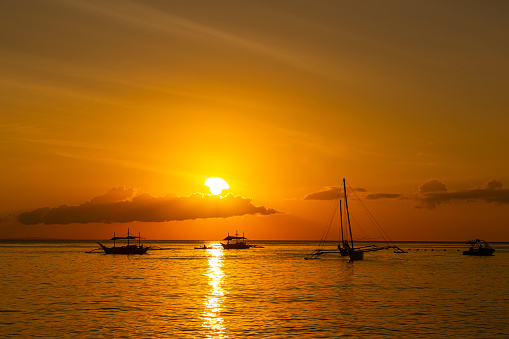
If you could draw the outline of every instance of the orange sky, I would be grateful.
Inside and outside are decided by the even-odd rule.
[[[11,1],[0,4],[0,219],[0,237],[43,237],[102,239],[114,231],[139,230],[149,239],[219,239],[238,229],[251,239],[321,239],[333,201],[303,199],[307,196],[340,185],[344,176],[352,187],[365,189],[358,195],[393,240],[466,240],[472,237],[493,241],[509,241],[509,116],[508,111],[509,3],[502,1],[221,1]],[[62,225],[43,215],[26,225],[19,216],[41,208],[57,213],[56,207],[65,205],[90,217],[89,202],[103,199],[101,222],[69,217]],[[212,175],[226,179],[237,204],[218,202],[194,193],[208,193],[204,180]],[[160,220],[147,222],[150,209],[134,212],[138,196],[159,204]],[[109,207],[123,205],[123,222],[109,219]],[[190,212],[179,219],[169,212],[188,208]],[[203,211],[209,208],[224,211],[225,218]],[[107,191],[120,194],[116,201]],[[354,199],[350,211],[356,213]]]

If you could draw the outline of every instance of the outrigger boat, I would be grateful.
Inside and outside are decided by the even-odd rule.
[[[345,211],[348,230],[348,234],[345,234],[347,230],[343,228],[343,214],[341,206],[341,202],[339,192],[337,198],[338,202],[335,206],[329,222],[329,229],[331,224],[338,206],[339,206],[341,218],[341,242],[338,246],[338,250],[331,250],[317,249],[309,256],[304,259],[315,259],[326,253],[338,253],[342,256],[349,256],[351,262],[365,259],[364,258],[364,252],[372,252],[392,248],[395,253],[408,253],[397,246],[391,244],[382,236],[386,243],[386,246],[371,245],[360,247],[355,247],[352,234],[346,189],[346,181],[343,177],[343,187],[345,203]],[[347,239],[349,235],[349,242]]]
[[[205,245],[198,247],[194,247],[194,249],[203,250],[215,249],[219,249],[222,248],[216,245],[218,244],[213,244],[212,246],[208,246],[208,247]],[[215,245],[217,246],[214,246]]]
[[[227,240],[227,243],[221,243],[222,247],[225,249],[248,249],[252,247],[255,247],[255,245],[247,244],[246,241],[247,238],[244,237],[244,234],[241,238],[236,231],[235,236],[231,236],[230,237],[229,232],[227,237],[222,240]]]
[[[467,251],[463,251],[463,255],[480,256],[491,256],[496,251],[490,245],[483,240],[477,239],[473,240],[470,240],[465,243],[471,245],[469,249]]]
[[[108,247],[98,242],[98,243],[106,254],[145,254],[150,247],[151,246],[145,246],[141,244],[141,235],[135,236],[130,236],[128,228],[128,233],[127,237],[117,237],[114,232],[114,237],[109,240],[113,240],[113,247]],[[127,240],[127,245],[121,246],[116,246],[116,240]],[[130,241],[135,239],[138,239],[138,244],[131,244]]]
[[[204,245],[200,247],[194,247],[194,249],[206,249],[204,250],[208,249],[212,249],[214,247],[208,247],[205,245]]]

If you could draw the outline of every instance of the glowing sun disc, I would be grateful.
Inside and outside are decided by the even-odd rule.
[[[206,179],[204,184],[209,187],[211,194],[215,195],[219,195],[224,189],[229,189],[230,186],[228,184],[224,179],[217,177],[211,177]]]

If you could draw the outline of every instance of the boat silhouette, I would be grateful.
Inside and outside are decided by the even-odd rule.
[[[467,251],[463,251],[463,255],[480,256],[491,256],[496,251],[490,245],[483,240],[477,239],[473,240],[471,240],[466,242],[466,243],[471,245],[469,249]]]
[[[338,206],[339,206],[341,219],[341,240],[338,246],[338,250],[331,250],[317,249],[309,256],[304,259],[315,259],[326,253],[338,253],[342,256],[349,256],[351,262],[365,259],[364,258],[364,252],[372,252],[392,248],[395,253],[407,253],[407,252],[396,246],[390,243],[382,236],[386,243],[386,246],[372,245],[357,247],[354,243],[351,224],[350,221],[350,215],[348,205],[346,182],[345,178],[343,178],[343,190],[344,194],[346,227],[343,227],[343,212],[339,191],[337,198],[338,202],[335,206],[331,217],[329,220],[329,229],[331,224]],[[377,224],[381,230],[381,226],[377,223]],[[357,195],[358,200],[360,201],[360,199]],[[354,193],[356,192],[351,189]]]
[[[246,243],[246,239],[243,234],[243,236],[242,237],[238,235],[237,231],[235,235],[236,236],[230,236],[228,232],[228,236],[223,239],[227,241],[227,243],[221,243],[222,247],[225,249],[248,249],[254,246],[255,245],[248,244]]]
[[[104,245],[99,242],[98,243],[101,247],[104,250],[105,254],[145,254],[151,246],[144,246],[141,242],[141,235],[133,236],[129,234],[129,227],[128,229],[128,235],[125,237],[117,237],[114,232],[114,237],[109,240],[113,240],[113,247],[108,247]],[[127,240],[127,244],[122,246],[116,246],[116,240]],[[134,240],[138,238],[138,244],[131,244],[129,240]]]

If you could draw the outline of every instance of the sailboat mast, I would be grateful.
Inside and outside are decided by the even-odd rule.
[[[344,177],[343,179],[344,192],[345,200],[345,205],[347,218],[351,244],[352,250],[354,249],[353,237],[352,236],[351,228],[349,214],[347,199],[346,188],[346,182]]]
[[[344,235],[343,224],[343,220],[342,207],[341,200],[339,201],[340,213],[340,221],[341,239],[341,245],[344,246]]]
[[[129,227],[128,230],[128,234],[127,238],[128,242],[128,247],[129,245]]]

